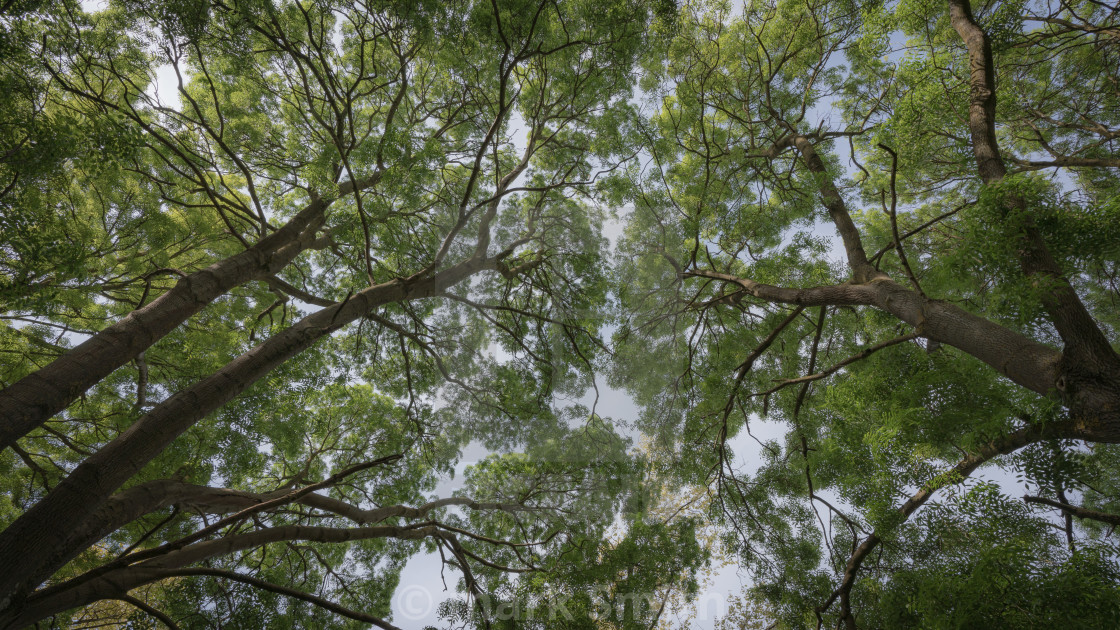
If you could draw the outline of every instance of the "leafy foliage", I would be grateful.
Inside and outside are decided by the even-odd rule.
[[[667,628],[717,568],[734,564],[750,581],[722,626],[792,628],[1103,627],[1120,615],[1120,568],[1113,530],[1120,522],[1120,308],[1120,157],[1120,12],[1099,1],[755,0],[247,1],[12,1],[0,3],[0,504],[0,626],[174,623],[182,627],[393,627],[391,602],[410,557],[439,556],[461,596],[442,604],[442,621],[455,628]],[[603,377],[638,403],[637,418],[604,418],[595,403]],[[471,445],[490,454],[469,467],[459,460]]]

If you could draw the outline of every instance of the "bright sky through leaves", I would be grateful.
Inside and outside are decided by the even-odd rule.
[[[0,627],[475,628],[1101,628],[1120,618],[1120,355],[1120,8],[1098,0],[697,1],[675,0],[158,1],[0,0]]]

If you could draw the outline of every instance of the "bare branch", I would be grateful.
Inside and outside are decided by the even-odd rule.
[[[214,577],[243,583],[263,590],[270,591],[307,602],[336,614],[359,621],[372,624],[385,630],[401,630],[398,627],[380,618],[348,608],[326,599],[300,590],[270,582],[244,574],[220,569],[197,567],[186,568],[164,571],[164,577],[197,576]]]
[[[1036,496],[1023,496],[1023,500],[1028,503],[1050,506],[1061,510],[1066,513],[1077,517],[1081,519],[1086,519],[1095,520],[1115,526],[1120,526],[1120,515],[1116,515],[1076,506],[1063,502]]]

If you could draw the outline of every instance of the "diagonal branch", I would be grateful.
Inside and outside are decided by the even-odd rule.
[[[303,591],[232,571],[219,569],[198,567],[177,569],[164,572],[164,577],[197,576],[203,576],[214,577],[243,583],[264,590],[270,591],[307,602],[336,614],[359,621],[372,624],[385,630],[401,630],[396,626],[375,616],[348,608],[324,598]]]
[[[1024,160],[1011,157],[1011,161],[1020,166],[1019,170],[1030,171],[1048,168],[1120,168],[1120,158],[1100,158],[1057,156],[1051,160]]]
[[[279,526],[197,543],[136,565],[123,567],[86,580],[77,578],[48,589],[27,599],[26,604],[19,610],[7,609],[0,613],[0,626],[23,627],[62,611],[89,604],[102,599],[115,598],[129,590],[192,570],[187,566],[212,558],[276,542],[302,540],[325,543],[339,543],[380,538],[392,538],[402,540],[418,540],[434,537],[442,538],[451,535],[441,531],[437,524],[422,523],[405,527],[385,526],[354,528],[335,528],[293,525]]]
[[[948,302],[928,299],[886,277],[880,277],[864,284],[848,284],[802,289],[776,287],[718,272],[698,270],[681,273],[682,277],[698,277],[711,278],[739,285],[744,292],[766,301],[810,305],[866,305],[878,308],[915,327],[919,336],[953,346],[986,363],[1017,384],[1045,396],[1051,393],[1059,373],[1061,353],[1024,335],[966,311]]]
[[[828,173],[824,163],[817,153],[813,144],[808,137],[799,135],[794,139],[794,143],[807,167],[816,179],[822,201],[843,241],[853,279],[857,283],[865,283],[875,278],[886,276],[870,263],[864,249],[859,231],[852,218],[841,195]]]
[[[904,241],[931,226],[958,213],[965,208],[975,204],[971,201],[960,205],[925,222],[901,235],[898,240]],[[897,246],[896,242],[893,240],[876,252],[870,259],[873,264],[888,251]]]
[[[1016,193],[1007,196],[1007,212],[1021,214],[1025,222],[1020,255],[1020,265],[1025,275],[1032,277],[1045,289],[1041,297],[1042,303],[1065,345],[1065,351],[1072,364],[1091,362],[1115,376],[1120,370],[1120,361],[1108,340],[1076,293],[1047,247],[1043,237],[1027,211],[1025,200]],[[968,0],[948,0],[951,24],[967,47],[970,63],[970,92],[969,123],[974,154],[980,178],[987,184],[1001,181],[1008,173],[999,149],[996,134],[996,93],[994,59],[990,39],[974,19]],[[1059,389],[1065,389],[1065,383],[1059,383]]]
[[[1042,497],[1028,495],[1023,497],[1024,502],[1050,506],[1082,519],[1087,519],[1094,520],[1116,526],[1120,526],[1120,515],[1116,515],[1089,509]]]
[[[179,630],[179,626],[166,614],[143,601],[127,594],[115,598],[126,603],[127,603],[160,621],[170,630]]]
[[[871,305],[872,294],[864,285],[845,284],[804,288],[786,288],[757,282],[753,280],[713,271],[696,269],[691,271],[685,271],[680,274],[683,278],[698,277],[715,279],[739,285],[745,293],[768,302],[784,303],[805,306],[844,305]]]
[[[495,268],[493,259],[469,259],[433,275],[397,279],[362,290],[336,306],[322,309],[262,342],[194,385],[175,394],[155,407],[112,441],[85,460],[53,490],[0,534],[0,565],[16,566],[17,570],[0,575],[0,597],[30,591],[34,586],[32,577],[52,567],[51,558],[68,552],[61,544],[122,485],[187,429],[240,394],[278,366],[350,323],[386,304],[431,297],[477,273]]]
[[[788,386],[800,383],[807,383],[825,378],[845,367],[866,358],[877,351],[921,337],[920,333],[910,333],[877,343],[817,373],[805,375],[800,377],[783,380],[770,389],[759,393],[753,396],[768,396]]]
[[[885,144],[879,143],[878,146],[890,154],[892,161],[890,179],[890,186],[891,204],[888,213],[892,230],[892,239],[901,264],[911,284],[919,294],[925,295],[910,265],[903,246],[903,241],[899,233],[897,217],[897,204],[898,200],[896,182],[898,166],[898,156],[896,152]],[[885,198],[883,204],[885,212],[886,210]]]
[[[80,395],[118,368],[134,360],[146,349],[232,288],[253,280],[268,278],[284,268],[302,252],[316,243],[316,233],[325,221],[325,212],[333,199],[314,198],[286,224],[247,249],[182,278],[166,293],[103,330],[42,368],[0,391],[0,451],[64,409]],[[380,178],[380,172],[363,180],[340,184],[338,195],[347,195],[375,185]]]
[[[254,496],[233,490],[203,487],[171,480],[156,480],[138,485],[112,496],[85,524],[57,547],[39,572],[32,574],[32,580],[37,582],[44,579],[83,550],[124,525],[150,512],[170,505],[199,499],[199,495],[208,495],[215,511],[219,513],[239,510],[234,514],[171,543],[125,555],[76,579],[85,580],[129,564],[157,556],[203,538],[229,525],[266,510],[296,502],[319,489],[330,487],[358,472],[399,460],[403,455],[395,454],[348,467],[320,482],[292,491],[282,491],[263,496]]]
[[[932,479],[897,509],[898,521],[892,528],[905,521],[932,497],[936,490],[946,485],[958,482],[968,476],[984,463],[1000,455],[1007,454],[1048,437],[1044,425],[1034,424],[992,441],[981,447],[977,453],[964,458],[952,469]],[[882,541],[887,531],[876,529],[859,545],[846,564],[844,575],[840,585],[816,611],[818,618],[839,599],[841,603],[841,620],[849,630],[855,630],[855,620],[851,610],[850,595],[862,563]]]

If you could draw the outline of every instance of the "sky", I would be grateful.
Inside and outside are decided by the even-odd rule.
[[[438,604],[447,598],[464,596],[455,592],[459,575],[449,568],[442,570],[448,590],[441,578],[441,559],[438,553],[420,553],[410,559],[402,572],[399,586],[392,600],[392,622],[405,630],[419,630],[429,625],[443,627],[436,611]],[[691,630],[712,630],[718,617],[727,612],[728,597],[741,595],[750,582],[733,564],[717,569],[691,606]],[[758,467],[760,446],[756,441],[781,440],[787,431],[785,426],[755,418],[751,424],[753,439],[745,431],[729,440],[728,446],[746,473],[751,473]],[[600,416],[613,418],[625,423],[635,420],[639,410],[627,392],[606,386],[600,376],[597,411]],[[443,478],[433,493],[437,497],[450,496],[460,485],[465,469],[490,453],[475,442],[465,449],[452,477]],[[150,92],[168,107],[180,107],[176,73],[170,65],[157,69]],[[1021,496],[1026,490],[1011,473],[997,468],[986,468],[975,474],[973,479],[995,482],[1010,496]],[[811,228],[815,234],[833,239],[830,257],[841,263],[845,261],[842,246],[831,224],[819,223]],[[512,138],[519,150],[523,149],[527,134],[524,124],[516,119],[512,121]],[[603,234],[611,241],[612,250],[620,235],[623,224],[621,220],[609,220]],[[819,103],[807,116],[818,121],[832,119],[829,103]],[[839,141],[834,148],[851,173],[855,171],[845,143]],[[104,0],[82,0],[83,8],[96,10],[108,6]],[[843,505],[842,501],[826,492],[824,496],[836,505]],[[581,402],[589,407],[594,393],[589,392]],[[317,310],[309,305],[300,304],[305,311]],[[819,386],[828,387],[826,380]]]

